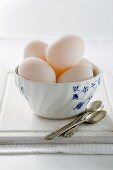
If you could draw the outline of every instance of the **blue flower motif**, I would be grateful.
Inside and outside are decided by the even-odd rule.
[[[23,94],[24,94],[24,89],[21,85],[20,89]]]
[[[73,100],[74,99],[78,100],[79,98],[80,97],[76,94],[74,94],[73,96]]]
[[[82,87],[78,85],[74,85],[73,88],[73,93],[75,94],[72,94],[72,98],[73,99],[69,100],[69,102],[73,100],[79,100],[81,92],[82,93],[88,94],[86,93],[91,89],[92,89],[92,93],[89,95],[91,96],[87,95],[90,97],[85,98],[84,101],[78,103],[73,109],[74,110],[79,109],[83,108],[82,107],[85,103],[89,103],[90,100],[93,96],[94,91],[95,91],[98,86],[98,84],[99,86],[101,82],[101,78],[99,78],[99,79],[95,81],[88,86],[87,85]]]
[[[88,97],[88,100],[90,100],[93,96],[92,95]]]
[[[79,91],[78,87],[79,89],[79,86],[73,86],[73,91],[76,92],[74,91]]]
[[[85,87],[83,88],[82,92],[86,93],[88,91],[88,87],[83,86]]]
[[[91,86],[94,87],[95,85],[95,83],[91,83]]]
[[[99,77],[98,84],[100,84],[101,80]]]
[[[73,110],[77,109],[81,109],[82,105],[83,107],[84,102],[80,102],[80,104],[79,102]]]

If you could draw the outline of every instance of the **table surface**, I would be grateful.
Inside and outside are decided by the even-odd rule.
[[[34,169],[43,170],[60,169],[64,170],[63,169],[67,170],[71,168],[72,170],[76,168],[80,170],[84,169],[101,170],[112,170],[113,168],[113,156],[95,155],[76,155],[56,154],[38,154],[36,155],[8,155],[0,156],[0,168],[3,170],[7,170],[12,169],[21,170],[25,169],[30,170],[36,170]],[[113,62],[111,62],[113,57],[112,58],[113,50],[113,40],[105,40],[107,41],[101,40],[96,40],[92,41],[88,40],[86,43],[86,47],[85,56],[87,56],[87,58],[91,60],[95,63],[99,63],[100,66],[106,66],[110,68],[112,68]],[[0,40],[0,67],[13,68],[19,63],[22,58],[22,51],[25,44],[27,40],[21,42],[21,40],[16,41],[14,40]]]

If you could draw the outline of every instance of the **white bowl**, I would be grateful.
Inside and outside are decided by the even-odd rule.
[[[99,70],[97,75],[91,79],[79,82],[65,83],[44,83],[27,80],[19,76],[18,75],[18,66],[15,70],[15,79],[16,85],[19,90],[21,93],[26,99],[29,105],[35,114],[46,118],[56,119],[60,119],[69,118],[79,114],[84,111],[85,111],[86,106],[90,100],[94,95],[97,89],[100,84],[102,77],[100,70]]]

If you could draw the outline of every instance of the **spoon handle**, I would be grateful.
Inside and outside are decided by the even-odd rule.
[[[72,136],[73,136],[74,133],[78,131],[78,126],[80,125],[78,125],[74,127],[69,129],[69,130],[65,132],[63,136],[66,138],[68,138]],[[86,112],[79,120],[79,121],[84,120],[89,113],[90,112]]]
[[[66,132],[64,134],[65,139],[66,138],[71,138],[69,137],[73,136],[74,133],[78,131],[78,126],[80,125],[76,126],[70,129]]]
[[[73,121],[63,127],[48,135],[43,139],[47,140],[51,140],[56,137],[60,135],[68,130],[73,127],[76,126],[76,122],[77,122],[81,119],[83,115],[79,117]]]

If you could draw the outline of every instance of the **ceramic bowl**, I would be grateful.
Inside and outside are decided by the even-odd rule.
[[[102,79],[102,75],[100,70],[97,71],[96,76],[88,80],[79,82],[65,83],[44,83],[27,80],[19,76],[18,75],[18,66],[15,70],[15,79],[16,85],[20,92],[26,99],[29,105],[35,114],[46,118],[56,119],[60,119],[69,118],[79,114],[84,111],[85,111],[86,106],[89,102],[96,92],[96,91],[99,86]]]

